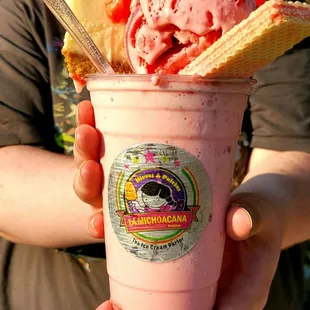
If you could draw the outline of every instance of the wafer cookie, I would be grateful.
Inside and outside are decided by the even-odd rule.
[[[192,75],[196,74],[207,77],[230,77],[247,78],[252,76],[254,72],[268,64],[299,42],[310,35],[310,5],[298,2],[286,2],[282,0],[270,0],[261,6],[246,19],[229,31],[198,57],[191,63],[178,73],[183,74]]]

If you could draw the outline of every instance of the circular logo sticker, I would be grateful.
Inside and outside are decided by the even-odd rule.
[[[191,250],[197,242],[209,221],[211,196],[210,180],[202,164],[192,155],[184,150],[169,145],[148,143],[134,146],[121,153],[114,161],[110,171],[108,192],[109,198],[109,211],[113,229],[117,236],[120,243],[127,251],[145,261],[160,262],[165,262],[179,258]]]

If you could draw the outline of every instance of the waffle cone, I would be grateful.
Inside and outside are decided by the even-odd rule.
[[[178,74],[194,75],[196,74],[210,78],[219,77],[226,77],[249,78],[258,70],[271,62],[299,42],[310,35],[310,5],[305,4],[298,2],[286,2],[282,0],[271,0],[262,5],[247,18],[224,35],[203,53],[187,66]]]

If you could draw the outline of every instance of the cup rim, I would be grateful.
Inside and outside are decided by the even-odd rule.
[[[198,75],[190,75],[168,74],[109,74],[95,73],[85,76],[84,79],[87,82],[101,79],[104,80],[120,80],[143,81],[149,81],[153,77],[158,77],[161,81],[180,82],[184,82],[207,83],[214,83],[218,82],[223,83],[243,83],[255,85],[256,80],[252,78],[238,78],[230,77],[232,78],[227,77],[219,78],[206,78],[202,76]]]

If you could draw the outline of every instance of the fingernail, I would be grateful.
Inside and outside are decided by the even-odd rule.
[[[80,153],[80,149],[78,145],[77,132],[78,128],[75,129],[74,138],[74,152],[76,152]]]
[[[83,183],[83,174],[81,172],[82,168],[85,164],[87,161],[83,161],[79,167],[79,171],[80,179]]]
[[[91,220],[89,224],[90,228],[91,232],[92,230],[92,235],[96,236],[96,238],[104,239],[104,232],[102,218],[100,218],[97,216],[95,215],[99,212],[95,212],[97,213],[93,214],[93,218]],[[101,211],[102,213],[102,210]]]
[[[247,215],[250,228],[250,233],[253,227],[253,221],[251,215],[247,209],[246,208],[239,204],[232,204],[231,207],[239,209],[242,209]]]
[[[253,227],[253,221],[251,216],[247,209],[246,209],[243,207],[240,208],[243,209],[246,214],[247,214],[249,222],[250,229],[250,233]]]
[[[80,171],[82,167],[83,167],[87,161],[83,161],[80,166],[79,169]]]
[[[75,143],[78,137],[78,134],[79,128],[76,128],[74,133],[75,139]]]
[[[91,225],[90,225],[93,231],[94,230],[95,231],[96,230],[95,227],[95,216],[91,221]]]
[[[76,109],[76,126],[79,126],[80,124],[79,117],[78,106]]]
[[[236,223],[235,221],[236,219],[239,224],[241,224],[241,226],[235,226],[233,227],[235,228],[230,231],[232,236],[238,238],[235,240],[243,240],[248,238],[252,235],[253,231],[253,222],[252,217],[249,211],[243,206],[239,204],[232,204],[230,210],[233,212],[230,212],[230,216],[231,222],[230,224]]]

